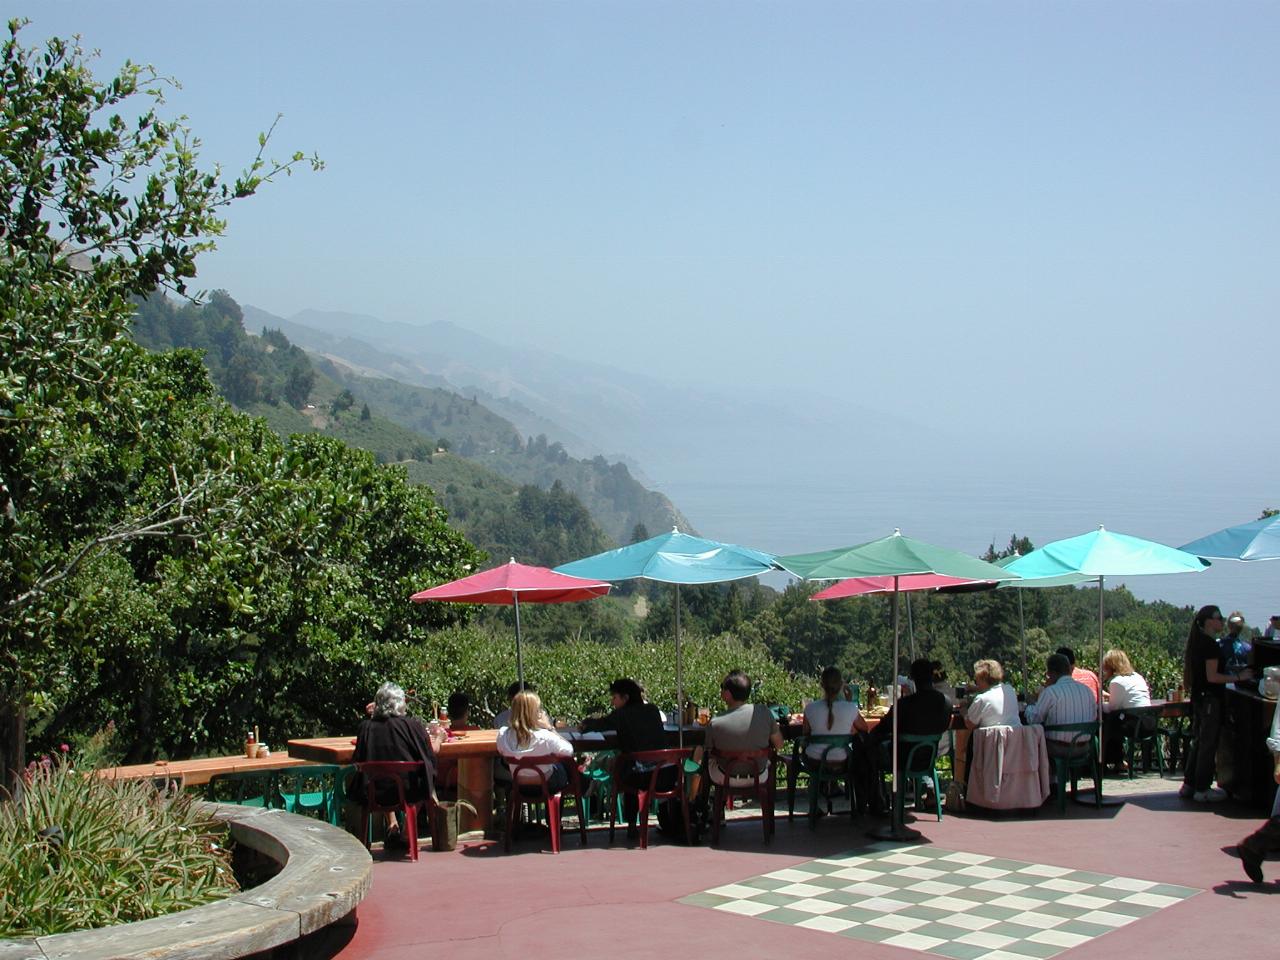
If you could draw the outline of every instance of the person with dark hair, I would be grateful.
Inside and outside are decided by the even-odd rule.
[[[726,712],[713,718],[706,730],[705,746],[709,754],[713,747],[732,752],[742,752],[759,750],[772,746],[775,750],[783,748],[783,740],[779,725],[766,705],[748,703],[752,687],[751,680],[744,672],[734,670],[725,677],[721,685],[721,698],[727,708]],[[715,762],[710,761],[707,770],[709,779],[716,784],[724,784],[724,774]],[[766,762],[761,759],[760,770],[768,772]]]
[[[1101,700],[1101,686],[1098,675],[1091,670],[1078,666],[1075,652],[1071,647],[1063,646],[1056,649],[1056,653],[1066,657],[1071,667],[1071,678],[1089,688],[1093,692],[1095,701]]]
[[[533,683],[526,680],[523,684],[517,681],[510,684],[506,691],[508,703],[514,700],[515,696],[522,691],[537,693],[537,686]],[[492,726],[496,729],[509,725],[511,716],[511,709],[508,707],[495,716]],[[544,708],[542,712],[543,717],[548,719],[548,726],[550,726],[549,718]]]
[[[613,711],[606,716],[584,720],[581,726],[583,732],[616,731],[619,754],[614,773],[623,786],[631,790],[647,788],[652,772],[652,765],[635,766],[626,754],[664,749],[666,742],[661,714],[658,708],[645,700],[642,686],[631,678],[620,678],[609,684]],[[637,839],[636,819],[638,811],[635,793],[625,793],[623,807],[628,839]],[[659,774],[658,790],[668,790],[674,783],[678,774],[675,767],[667,767]]]
[[[1055,653],[1048,657],[1046,684],[1034,702],[1026,707],[1025,716],[1027,724],[1038,723],[1047,726],[1097,721],[1098,702],[1091,689],[1073,678],[1071,662],[1065,654]],[[1091,749],[1091,742],[1070,731],[1055,731],[1045,733],[1047,751],[1050,757],[1075,757]]]
[[[1253,672],[1247,668],[1231,673],[1227,672],[1223,652],[1216,638],[1225,624],[1220,609],[1215,605],[1206,605],[1195,613],[1184,652],[1184,683],[1191,692],[1193,742],[1187,753],[1184,780],[1178,795],[1196,802],[1217,802],[1226,798],[1225,791],[1213,787],[1216,753],[1222,725],[1226,683],[1252,678]]]
[[[893,737],[894,713],[898,715],[898,734],[915,736],[934,735],[941,737],[949,728],[953,709],[943,694],[933,686],[933,663],[926,659],[917,659],[910,664],[909,675],[916,691],[900,698],[871,732],[870,739],[875,748],[872,753],[880,777],[891,768],[891,744]],[[900,744],[899,751],[899,763],[904,765],[910,751]],[[873,812],[879,812],[879,790],[873,792],[872,804]]]
[[[869,728],[857,705],[842,696],[845,685],[839,667],[830,666],[823,671],[820,681],[824,699],[811,701],[805,709],[802,731],[805,736],[835,734],[867,733]],[[827,747],[821,744],[812,744],[806,750],[807,756],[815,760],[821,760],[825,754],[827,761],[833,763],[844,763],[847,753],[839,747],[827,751]]]
[[[478,729],[475,725],[470,724],[471,697],[463,691],[454,691],[448,698],[446,707],[449,720],[449,727],[451,731],[462,731]]]

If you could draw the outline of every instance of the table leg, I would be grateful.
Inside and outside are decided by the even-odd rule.
[[[971,734],[971,730],[967,729],[953,731],[954,736],[952,753],[953,771],[953,779],[963,784],[967,779],[967,756]]]
[[[463,757],[458,759],[458,798],[469,803],[475,808],[475,815],[463,807],[460,828],[460,832],[482,831],[487,835],[491,829],[493,801],[493,759],[489,756]]]

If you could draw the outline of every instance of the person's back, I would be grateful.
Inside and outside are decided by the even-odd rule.
[[[666,736],[659,709],[653,704],[641,701],[630,700],[603,717],[584,720],[580,728],[585,732],[600,731],[616,731],[619,752],[628,753],[663,749],[666,745]]]
[[[778,725],[767,705],[746,703],[750,692],[750,679],[739,671],[733,671],[722,683],[721,696],[729,710],[713,718],[706,732],[705,745],[709,754],[714,750],[725,752],[747,752],[761,750],[772,746],[776,749],[781,746],[782,740]],[[723,783],[723,774],[717,763],[709,762],[708,773],[712,782]],[[759,770],[767,772],[768,763],[762,758],[757,765]]]
[[[1051,682],[1041,691],[1035,703],[1028,705],[1026,713],[1028,723],[1039,723],[1046,727],[1096,721],[1098,704],[1089,688],[1072,678],[1070,662],[1061,654],[1050,655],[1048,666],[1048,676]],[[1088,751],[1090,742],[1081,732],[1045,730],[1046,745],[1051,756],[1074,755]]]
[[[1012,685],[1006,682],[1000,682],[975,695],[967,716],[976,727],[1004,726],[1022,726],[1019,715],[1019,704],[1017,694]]]

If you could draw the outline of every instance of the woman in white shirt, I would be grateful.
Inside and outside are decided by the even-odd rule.
[[[1151,701],[1148,684],[1143,677],[1134,670],[1127,655],[1122,650],[1113,649],[1106,651],[1103,659],[1104,719],[1103,739],[1107,762],[1117,774],[1127,770],[1124,759],[1123,736],[1136,736],[1141,728],[1153,730],[1158,722],[1155,716],[1128,715],[1121,721],[1120,714],[1129,709],[1150,706]]]
[[[974,663],[975,684],[979,692],[973,697],[965,715],[965,723],[969,729],[1002,725],[1011,726],[1021,726],[1016,692],[1012,686],[1004,681],[1004,673],[1001,664],[996,660],[984,659]]]
[[[841,672],[836,666],[825,668],[821,677],[824,699],[810,702],[804,711],[803,734],[807,737],[811,735],[844,735],[867,732],[868,725],[861,715],[857,705],[843,698],[844,681]],[[829,764],[843,764],[848,756],[845,749],[821,743],[813,743],[806,746],[806,758],[815,761],[826,759]]]
[[[498,751],[507,760],[517,760],[546,757],[547,763],[536,766],[546,777],[549,793],[557,793],[568,784],[569,771],[562,761],[572,758],[574,752],[572,744],[556,732],[547,719],[536,693],[526,690],[518,693],[512,698],[510,724],[500,728],[496,743]],[[519,771],[519,784],[538,784],[538,775],[532,770],[527,769]]]

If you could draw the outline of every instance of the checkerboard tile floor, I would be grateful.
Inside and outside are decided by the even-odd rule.
[[[1198,889],[943,849],[877,844],[834,857],[820,859],[690,895],[682,903],[828,932],[853,939],[904,947],[955,960],[1021,960],[1050,957],[1200,893]]]

